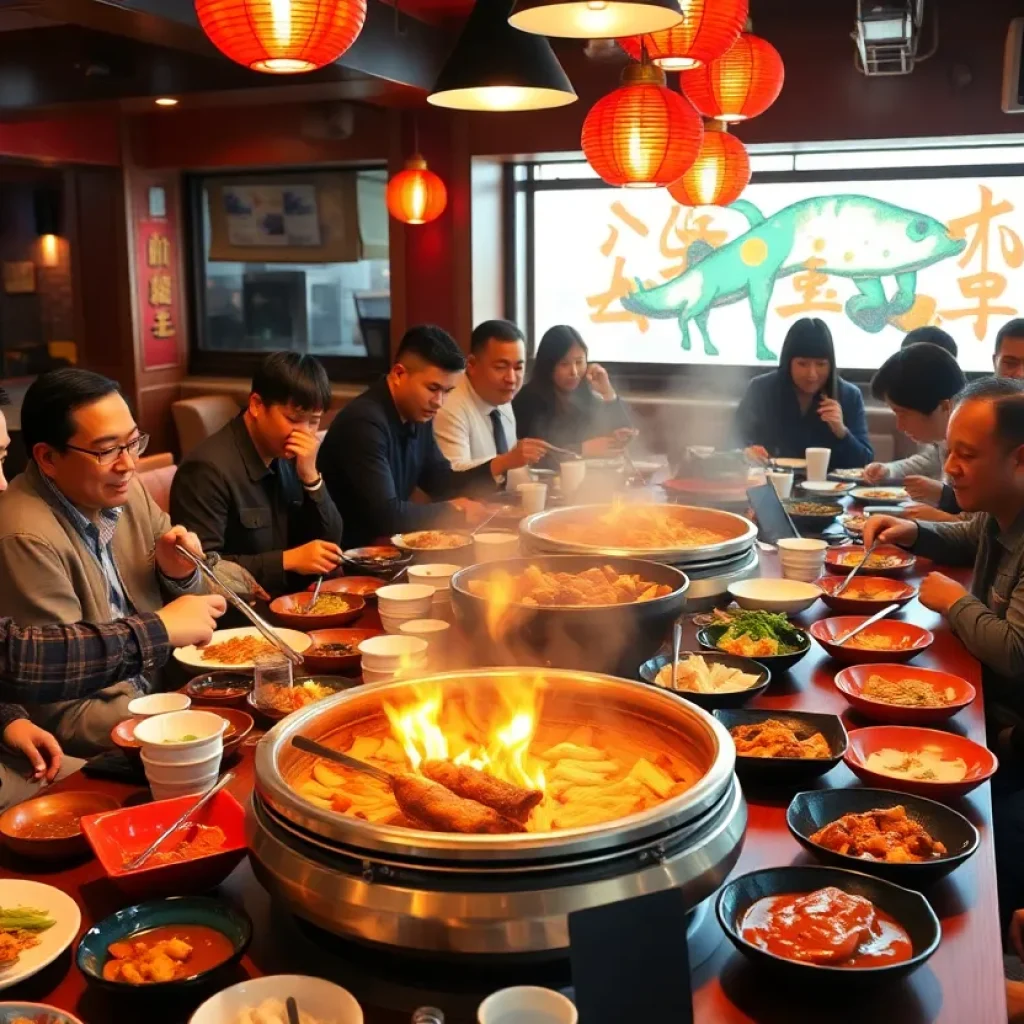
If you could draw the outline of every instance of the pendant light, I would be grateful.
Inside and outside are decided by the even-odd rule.
[[[670,28],[682,20],[682,13],[677,0],[517,0],[508,19],[511,25],[525,32],[555,37],[589,39],[612,38],[648,33]]]
[[[204,32],[219,50],[232,60],[252,70],[276,74],[307,72],[334,62],[352,45],[362,29],[366,16],[367,0],[195,0],[195,9]]]
[[[386,189],[386,202],[389,212],[395,219],[410,225],[421,225],[431,222],[442,214],[447,204],[447,191],[442,179],[428,168],[426,160],[418,153],[407,161],[404,169],[389,180]]]
[[[576,93],[546,38],[517,30],[508,23],[512,0],[476,0],[456,45],[443,67],[428,102],[437,106],[464,110],[491,111],[533,110],[563,106],[576,101]]]
[[[739,122],[763,113],[778,97],[784,81],[784,65],[780,55],[771,43],[745,30],[727,52],[707,66],[681,72],[679,85],[703,116],[728,123]]]
[[[707,205],[726,206],[738,199],[750,180],[751,171],[749,158],[743,142],[728,133],[727,127],[720,122],[709,120],[704,124],[704,135],[700,150],[693,164],[679,179],[667,187],[672,197],[685,206],[693,207]]]
[[[683,21],[669,29],[641,36],[633,35],[618,40],[621,47],[634,60],[640,60],[641,47],[645,45],[650,61],[667,71],[677,71],[707,63],[723,55],[738,38],[748,16],[748,0],[680,0]]]
[[[587,115],[582,132],[582,149],[589,164],[605,182],[612,185],[639,188],[665,186],[681,177],[693,162],[699,149],[702,136],[702,121],[690,103],[678,93],[666,87],[664,71],[645,62],[627,66],[623,71],[621,87],[599,100]]]

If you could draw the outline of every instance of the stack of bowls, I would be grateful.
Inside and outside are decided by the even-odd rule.
[[[779,540],[778,545],[783,576],[788,579],[800,580],[806,582],[814,582],[823,574],[827,545],[826,541],[806,538],[784,538]]]
[[[205,794],[217,782],[223,753],[223,735],[228,726],[226,719],[210,711],[188,710],[157,715],[140,721],[135,730],[135,738],[141,745],[141,759],[155,800]]]
[[[387,633],[397,634],[404,622],[430,617],[435,589],[432,585],[412,583],[391,585],[380,588],[377,593],[378,609],[383,627]]]
[[[428,642],[420,636],[383,635],[369,638],[359,644],[363,681],[368,684],[386,682],[426,670]]]
[[[421,638],[429,644],[427,655],[430,668],[436,671],[444,668],[446,643],[451,627],[448,621],[441,619],[426,618],[413,620],[401,624],[400,635]]]
[[[450,579],[462,566],[446,563],[426,563],[409,567],[408,576],[410,583],[425,584],[434,587],[434,592],[430,614],[432,618],[451,620],[451,604]]]

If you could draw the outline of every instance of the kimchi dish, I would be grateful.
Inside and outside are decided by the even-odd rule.
[[[612,506],[594,517],[590,516],[573,521],[555,520],[544,527],[544,533],[555,540],[626,549],[640,549],[659,550],[696,548],[720,543],[730,539],[731,534],[689,522],[686,512],[669,506],[620,504]]]
[[[944,844],[934,839],[921,823],[909,817],[904,806],[897,805],[893,807],[873,809],[863,813],[848,814],[826,825],[810,836],[810,841],[833,852],[862,859],[889,863],[913,863],[927,861],[946,856],[947,850]]]
[[[872,651],[903,651],[912,649],[915,645],[914,638],[907,636],[896,636],[889,634],[867,630],[857,634],[846,641],[842,646]]]
[[[469,687],[454,693],[430,683],[410,686],[406,700],[382,700],[379,711],[318,740],[387,774],[372,776],[322,759],[305,758],[286,779],[301,798],[321,809],[375,824],[453,833],[482,834],[539,833],[597,825],[651,808],[690,789],[705,774],[673,746],[663,728],[637,719],[598,715],[591,721],[566,721],[558,714],[544,715],[544,683],[525,680],[500,687]]]
[[[495,572],[489,579],[468,581],[468,589],[473,595],[486,600],[495,597],[507,602],[535,606],[602,606],[649,601],[672,594],[672,587],[646,580],[639,574],[620,574],[610,566],[595,567],[578,573],[549,572],[530,564],[523,573],[513,575],[503,571]]]
[[[738,755],[748,757],[814,759],[826,759],[832,756],[830,747],[822,732],[813,731],[803,737],[790,725],[775,719],[767,719],[761,722],[736,726],[729,730],[735,744]]]

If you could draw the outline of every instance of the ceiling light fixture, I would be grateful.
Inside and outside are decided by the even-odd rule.
[[[725,124],[710,120],[704,124],[704,134],[700,150],[693,164],[679,179],[668,186],[668,192],[681,204],[691,207],[710,205],[726,206],[738,199],[750,180],[751,172],[749,157],[742,141],[729,134]]]
[[[615,38],[655,32],[670,28],[681,21],[683,16],[677,0],[517,0],[509,18],[510,25],[523,31],[553,37],[588,39]]]
[[[546,38],[517,30],[508,23],[512,0],[476,0],[458,41],[443,67],[428,101],[435,106],[472,111],[500,111],[533,110],[563,106],[576,101],[576,93]]]
[[[177,98],[169,97],[157,97],[154,102],[157,106],[164,107],[173,107],[178,105],[179,101]]]
[[[737,39],[748,16],[748,0],[681,0],[682,21],[670,29],[641,36],[629,36],[618,40],[620,46],[634,60],[640,60],[641,47],[645,46],[650,61],[666,71],[678,71],[707,63],[723,55]]]
[[[386,203],[391,216],[408,225],[421,225],[431,222],[442,214],[447,204],[447,191],[443,181],[437,174],[429,170],[425,159],[417,153],[407,161],[404,169],[389,180],[386,189]]]

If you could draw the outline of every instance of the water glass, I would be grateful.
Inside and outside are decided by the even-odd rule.
[[[293,684],[293,662],[281,652],[276,651],[257,655],[254,659],[254,699],[258,705],[269,703],[279,688],[290,688]]]

